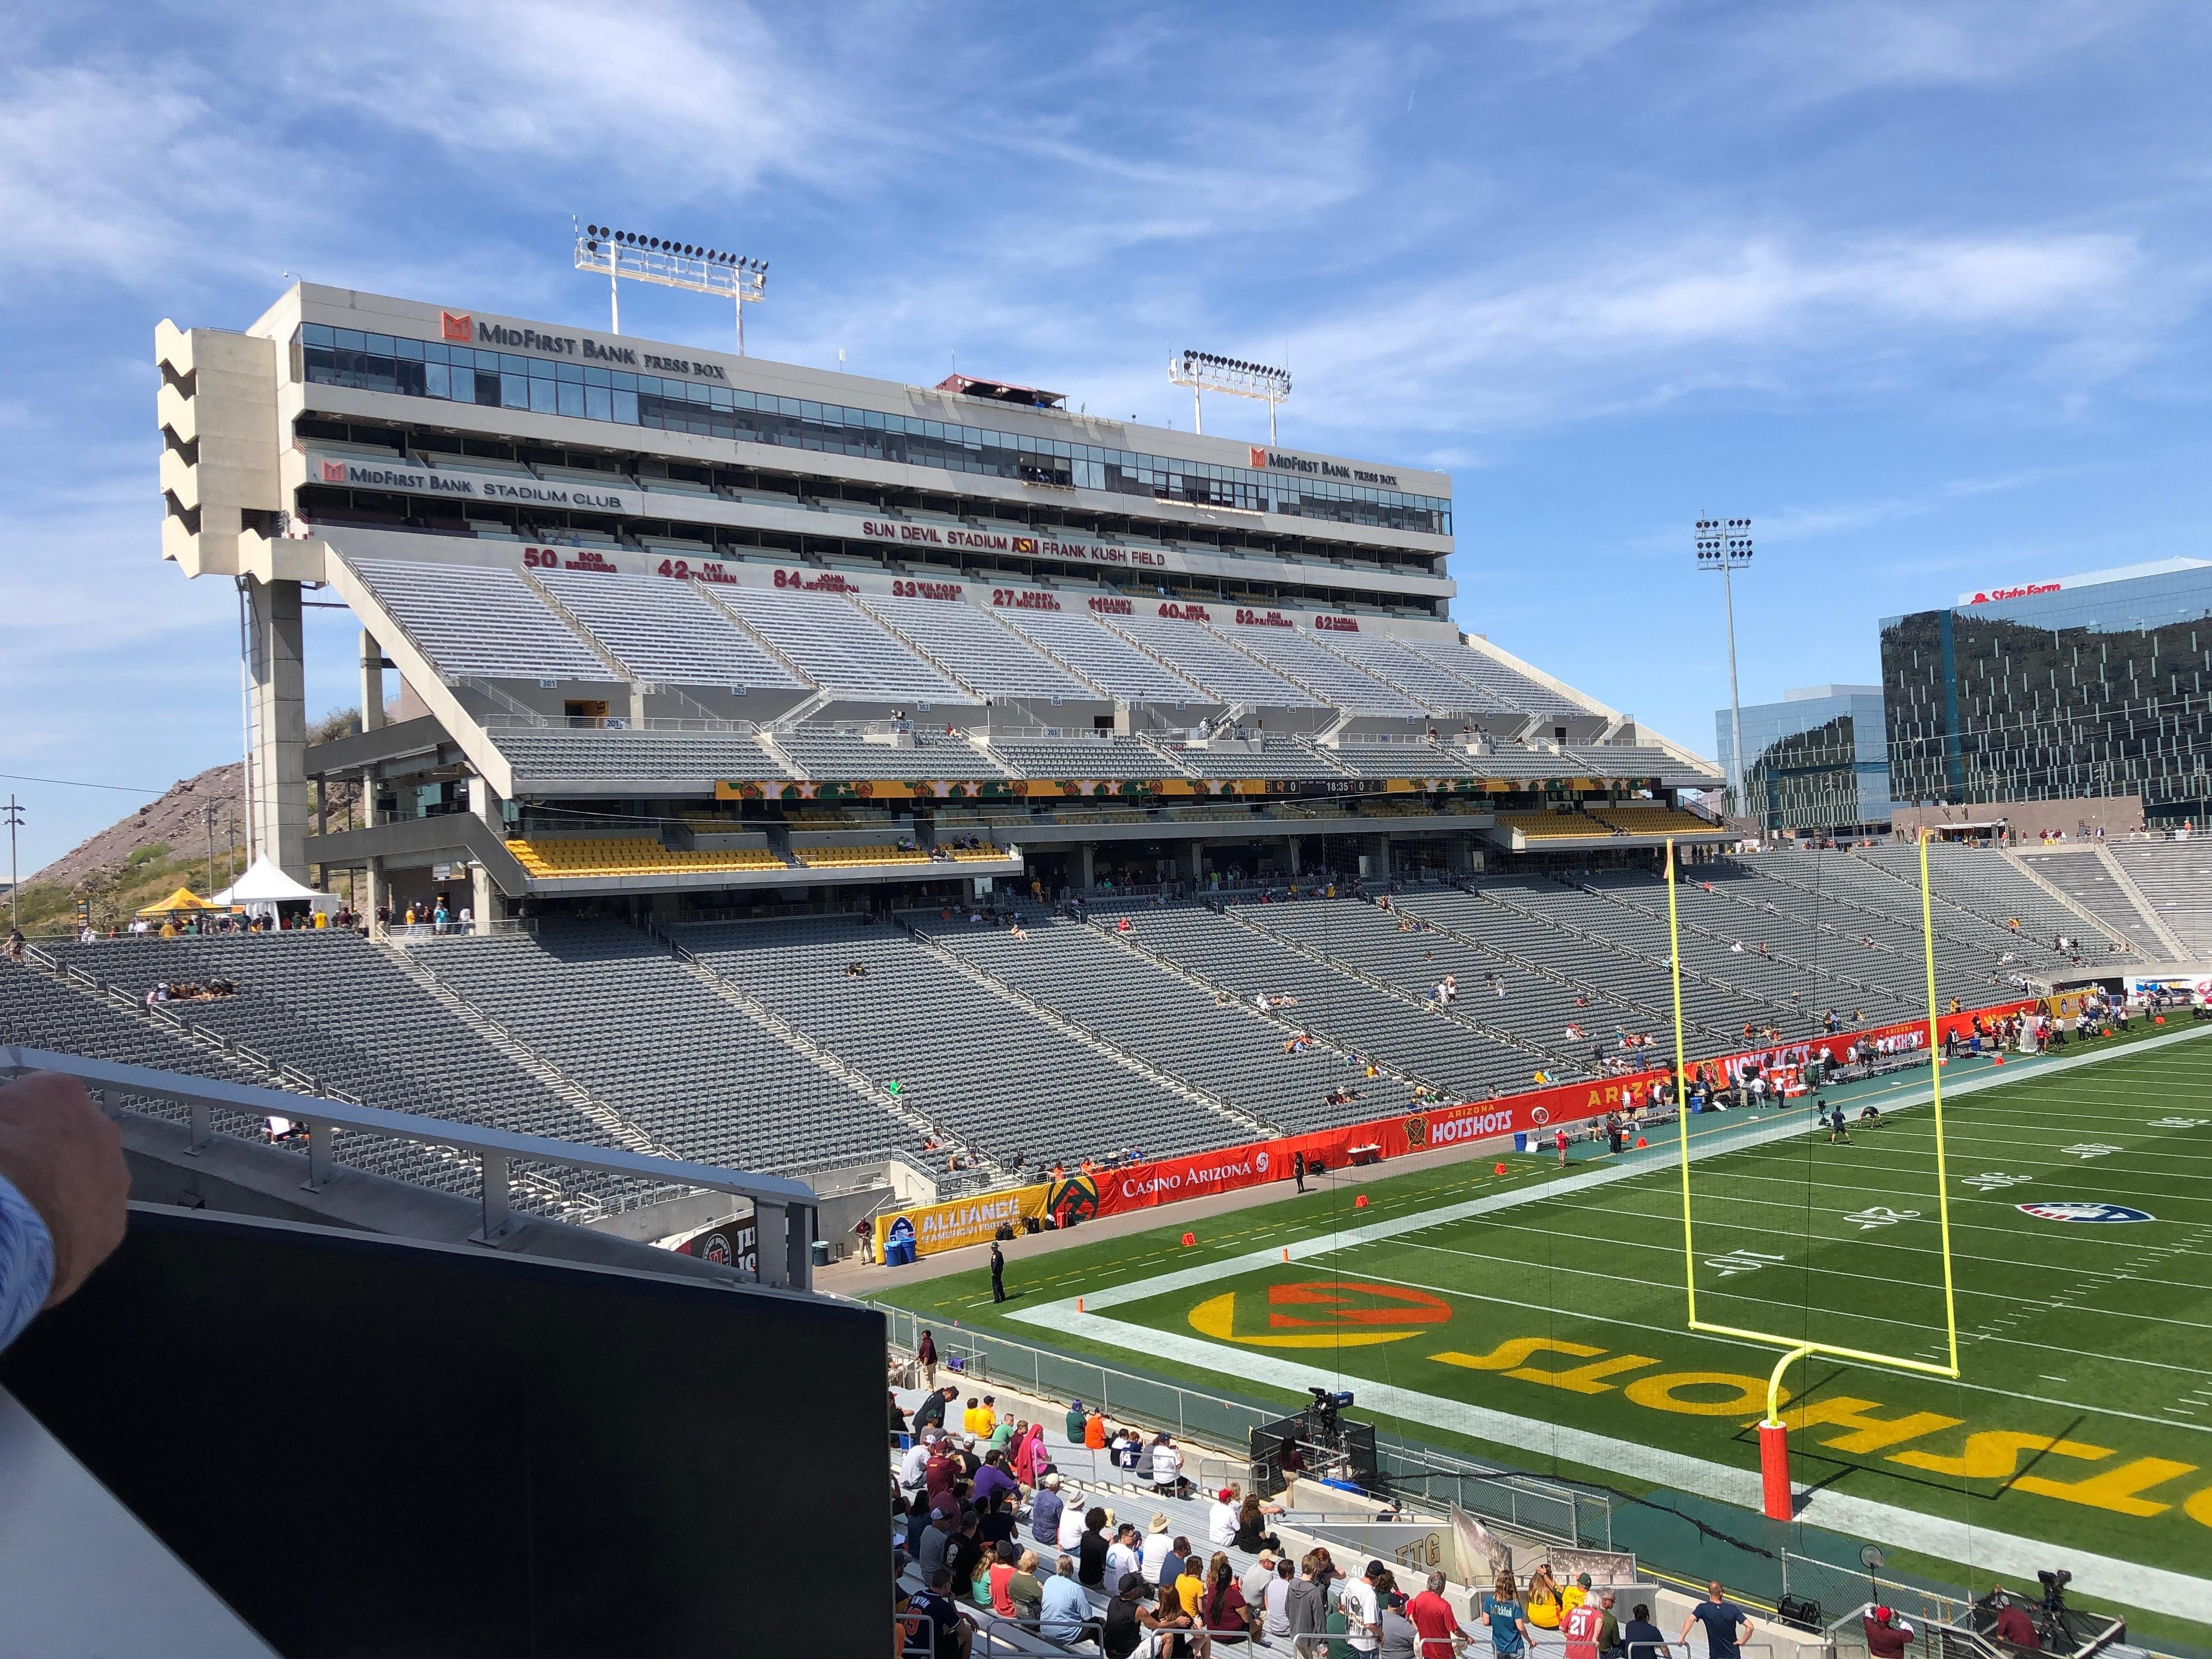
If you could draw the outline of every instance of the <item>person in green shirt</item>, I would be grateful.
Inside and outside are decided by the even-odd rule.
[[[1072,1402],[1065,1419],[1066,1437],[1071,1446],[1082,1446],[1085,1443],[1085,1434],[1087,1415],[1082,1402],[1077,1399]]]

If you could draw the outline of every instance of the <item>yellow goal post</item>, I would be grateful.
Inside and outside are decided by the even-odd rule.
[[[1675,1054],[1675,1092],[1687,1324],[1689,1330],[1774,1346],[1783,1350],[1769,1379],[1766,1424],[1778,1425],[1782,1377],[1791,1362],[1816,1354],[1954,1379],[1960,1375],[1942,1089],[1941,1012],[1937,997],[1929,860],[1929,832],[1923,828],[1919,838],[1919,868],[1939,1223],[1948,1364],[1708,1322],[1698,1317],[1687,1097],[1689,1076],[1682,1007],[1680,938],[1678,911],[1676,848],[1671,836],[1667,842],[1666,872]]]

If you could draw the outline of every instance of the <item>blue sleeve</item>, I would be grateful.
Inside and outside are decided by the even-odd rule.
[[[0,1349],[4,1349],[42,1307],[52,1288],[54,1269],[52,1238],[41,1216],[11,1183],[0,1176]]]

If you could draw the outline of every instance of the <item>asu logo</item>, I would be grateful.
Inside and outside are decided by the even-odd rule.
[[[441,318],[442,337],[447,341],[466,343],[473,338],[472,313],[457,313],[441,310]]]
[[[1452,1310],[1445,1302],[1426,1292],[1395,1286],[1347,1281],[1310,1281],[1270,1285],[1262,1297],[1248,1291],[1242,1301],[1233,1291],[1210,1298],[1190,1309],[1188,1323],[1203,1335],[1244,1346],[1291,1349],[1366,1346],[1401,1340],[1449,1322]]]

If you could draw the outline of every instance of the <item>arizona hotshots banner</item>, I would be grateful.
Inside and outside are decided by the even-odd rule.
[[[899,1211],[876,1218],[878,1260],[887,1240],[911,1240],[917,1255],[988,1242],[1003,1224],[1020,1231],[1026,1219],[1049,1216],[1056,1226],[1077,1225],[1093,1218],[1294,1178],[1297,1156],[1333,1170],[1457,1145],[1473,1145],[1520,1133],[1534,1136],[1650,1102],[1655,1086],[1670,1077],[1670,1068],[1660,1067],[1620,1077],[1550,1087],[1495,1099],[1430,1107],[1316,1132],[1188,1155],[1081,1170],[1042,1184],[1002,1189],[980,1197]],[[1928,1046],[1925,1019],[1815,1037],[1693,1062],[1691,1075],[1709,1083],[1741,1077],[1753,1063],[1769,1073],[1798,1067],[1826,1051],[1838,1063],[1854,1042],[1879,1053],[1920,1052]],[[1942,1018],[1943,1033],[1971,1034],[1978,1017],[1991,1024],[2040,1003],[2026,1000]]]

